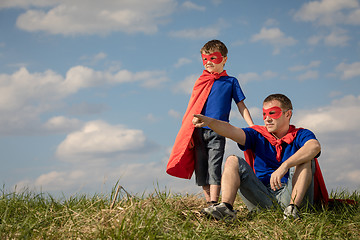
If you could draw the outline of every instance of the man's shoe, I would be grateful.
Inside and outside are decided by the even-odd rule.
[[[284,213],[284,219],[299,219],[301,218],[300,215],[299,211],[297,206],[293,204],[290,204],[289,206],[285,208]]]
[[[228,220],[234,220],[236,217],[236,211],[234,210],[229,209],[224,203],[220,203],[206,209],[209,213],[207,213],[216,219],[219,220],[223,219]]]

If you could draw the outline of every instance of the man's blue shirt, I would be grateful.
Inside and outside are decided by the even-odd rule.
[[[276,159],[276,151],[275,146],[271,145],[269,141],[264,138],[260,133],[255,130],[251,128],[243,128],[246,135],[246,139],[245,146],[238,144],[239,148],[244,151],[250,149],[255,153],[254,166],[256,175],[264,184],[266,186],[270,184],[270,178],[272,173],[285,161],[302,147],[308,141],[312,139],[316,139],[314,133],[309,130],[305,129],[300,129],[297,134],[294,140],[291,144],[283,143],[283,148],[280,163]],[[280,180],[284,183],[287,183],[288,173]]]

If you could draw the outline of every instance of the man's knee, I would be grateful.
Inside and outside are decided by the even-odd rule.
[[[227,158],[225,163],[224,170],[226,169],[231,170],[229,169],[234,170],[236,169],[237,171],[239,167],[239,158],[237,156],[233,155],[232,155]]]

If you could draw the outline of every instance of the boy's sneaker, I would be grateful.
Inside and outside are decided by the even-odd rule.
[[[290,204],[289,206],[285,208],[284,213],[284,219],[299,219],[301,218],[300,215],[299,211],[297,206],[293,204]]]
[[[236,217],[236,211],[234,210],[229,209],[224,203],[221,203],[207,208],[206,211],[204,208],[204,211],[216,219],[219,220],[223,219],[228,220],[234,220]]]

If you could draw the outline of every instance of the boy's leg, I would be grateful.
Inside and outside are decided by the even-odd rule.
[[[208,142],[207,149],[208,147],[208,182],[210,186],[209,188],[210,192],[210,202],[218,202],[221,186],[221,174],[223,158],[225,146],[225,138],[219,135],[212,130],[206,129],[204,134],[204,138],[206,142]]]
[[[193,138],[195,146],[195,178],[197,185],[202,187],[204,195],[205,198],[207,202],[210,202],[210,186],[207,181],[208,170],[208,155],[203,134],[203,130],[205,129],[200,128],[196,128],[194,129]]]

